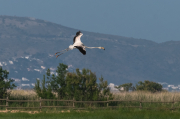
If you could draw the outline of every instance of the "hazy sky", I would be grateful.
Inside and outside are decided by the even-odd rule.
[[[73,28],[94,32],[124,36],[152,40],[157,42],[161,42],[175,40],[180,40],[180,0],[0,0],[0,15],[20,16],[27,17],[32,17],[49,21]]]

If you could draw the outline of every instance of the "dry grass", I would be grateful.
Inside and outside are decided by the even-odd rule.
[[[0,113],[25,113],[34,114],[42,112],[43,111],[29,111],[15,110],[0,110]],[[46,111],[46,113],[70,113],[70,110],[62,110],[60,111]],[[77,109],[77,112],[82,112],[82,111],[79,111]],[[89,112],[87,111],[83,111],[83,112]]]
[[[37,95],[35,91],[33,90],[8,90],[9,93],[10,91],[10,97],[16,98],[23,97],[28,99],[32,99],[37,98]]]
[[[41,113],[38,111],[28,111],[14,110],[0,110],[0,113],[27,113],[32,114]]]
[[[114,97],[114,100],[134,100],[151,101],[173,101],[173,98],[175,102],[176,100],[180,101],[180,92],[163,92],[157,93],[145,92],[135,91],[133,92],[123,92],[113,93]],[[11,90],[11,92],[10,96],[16,98],[20,97],[24,97],[28,99],[33,99],[38,98],[38,97],[36,93],[34,90]]]
[[[138,101],[128,102],[113,102],[109,103],[109,106],[118,106],[122,107],[129,106],[138,106],[141,104],[143,108],[163,108],[165,109],[175,107],[180,107],[180,102],[172,103],[172,101],[180,101],[180,92],[161,92],[157,93],[145,92],[136,91],[132,92],[123,92],[113,93],[114,99],[115,100],[126,100],[133,101],[131,100],[136,100]],[[35,91],[33,90],[12,90],[10,95],[10,99],[15,100],[34,100],[38,99],[38,97]],[[39,102],[26,102],[22,103],[16,102],[9,102],[9,106],[12,107],[39,107]],[[72,105],[72,103],[56,102],[42,102],[41,104],[45,106],[52,106],[59,105],[68,106]],[[159,103],[139,103],[139,101],[151,102],[152,101],[158,101]],[[93,106],[101,106],[103,107],[105,105],[98,105],[98,104]],[[168,103],[160,103],[161,102],[170,102]],[[0,104],[3,105],[5,105],[5,101],[4,100],[4,104]],[[74,106],[78,107],[80,106],[76,105]],[[46,111],[49,110],[44,108]],[[52,109],[49,111],[53,111]],[[80,107],[82,106],[81,104]],[[55,109],[56,111],[56,108]]]
[[[135,100],[150,101],[174,101],[172,100],[176,101],[180,101],[180,92],[162,92],[158,93],[144,92],[135,91],[133,92],[125,92],[113,93],[114,95],[114,100]]]

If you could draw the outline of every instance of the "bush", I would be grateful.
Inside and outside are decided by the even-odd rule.
[[[43,78],[41,86],[40,85],[40,80],[36,79],[35,87],[34,88],[38,96],[42,98],[43,99],[54,99],[55,97],[56,96],[52,93],[52,89],[50,85],[51,84],[47,84],[46,86],[45,75],[43,75]],[[50,74],[49,75],[50,71],[49,69],[48,69],[46,74],[48,79],[50,77],[48,77]]]
[[[117,86],[114,87],[116,88],[120,91],[127,91],[131,90],[134,91],[135,89],[135,88],[132,83],[127,83]],[[123,89],[124,90],[122,90],[122,89]]]
[[[88,69],[82,69],[82,71],[81,73],[79,69],[76,69],[76,72],[68,72],[67,70],[68,66],[64,64],[60,63],[56,70],[57,74],[57,76],[56,77],[53,73],[51,77],[50,74],[50,69],[47,70],[47,77],[48,81],[46,83],[49,88],[49,91],[53,90],[52,91],[58,94],[58,98],[61,99],[71,99],[87,101],[88,100],[103,100],[112,99],[112,94],[110,93],[110,89],[107,87],[108,85],[107,81],[104,81],[103,77],[99,78],[100,82],[98,85],[97,80],[97,78],[95,73]],[[39,86],[39,82],[37,79],[37,82],[35,86],[35,89],[39,96],[47,95],[46,94],[48,88],[45,87],[45,78],[43,81],[42,90]],[[43,88],[45,90],[46,88],[46,91],[43,92]]]
[[[14,89],[12,88],[16,87],[14,83],[13,84],[14,80],[12,79],[8,79],[9,72],[7,70],[3,70],[1,66],[0,69],[0,99],[3,98],[7,98],[5,97],[9,96],[10,92],[8,94],[7,89]]]
[[[72,99],[73,97],[77,100],[91,101],[100,100],[107,100],[107,98],[112,98],[112,94],[110,93],[110,89],[107,87],[108,85],[107,81],[102,81],[104,80],[103,77],[99,78],[100,82],[98,85],[97,80],[96,74],[91,71],[92,70],[86,69],[82,69],[82,73],[78,70],[80,69],[76,69],[76,73],[67,73],[66,81],[67,83],[67,93],[68,98]]]
[[[162,90],[162,85],[158,83],[146,80],[144,82],[140,81],[139,81],[137,85],[136,83],[136,90],[139,91],[137,90],[144,91],[150,91],[154,93],[155,92],[163,91]]]

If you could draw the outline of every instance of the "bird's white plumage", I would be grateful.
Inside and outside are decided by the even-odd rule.
[[[81,33],[77,36],[76,36],[74,44],[69,46],[69,47],[72,51],[75,47],[76,48],[75,46],[83,47],[84,46],[82,42],[81,43],[81,39],[80,39],[83,34]],[[85,46],[83,49],[85,50]]]
[[[75,38],[75,41],[73,45],[76,46],[80,46],[84,43],[81,42],[81,39],[80,39],[83,34],[81,32],[80,35]]]
[[[71,50],[73,50],[74,46],[72,45],[70,45],[69,48]]]
[[[58,55],[57,54],[56,58],[62,54],[63,54],[68,51],[71,50],[75,49],[75,48],[79,49],[80,52],[84,55],[86,55],[86,48],[93,49],[93,48],[104,49],[105,51],[104,47],[88,47],[84,45],[81,41],[81,39],[80,39],[83,34],[79,31],[79,32],[76,33],[76,35],[73,40],[74,44],[69,46],[70,47],[60,52],[55,53],[55,55],[58,53],[62,53]]]

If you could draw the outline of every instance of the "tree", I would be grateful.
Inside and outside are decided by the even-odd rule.
[[[43,75],[43,78],[41,86],[40,85],[40,80],[36,79],[35,87],[34,88],[39,97],[40,97],[44,99],[54,99],[55,97],[56,96],[52,93],[52,89],[50,84],[48,83],[46,86],[45,75]],[[46,75],[47,75],[47,79],[49,79],[50,74],[50,70],[48,68]]]
[[[107,100],[107,99],[111,99],[109,100],[113,99],[112,93],[110,93],[110,88],[108,86],[108,82],[103,80],[105,79],[101,76],[101,78],[99,78],[100,83],[99,84],[99,90],[101,91],[100,95],[103,99]],[[106,96],[106,99],[105,98]]]
[[[137,85],[136,83],[136,90],[145,91],[157,92],[162,91],[162,85],[158,83],[146,80],[144,82],[140,81],[139,81]]]
[[[49,77],[47,83],[49,83],[51,86],[52,90],[58,94],[58,98],[61,98],[62,99],[66,97],[66,85],[67,87],[66,82],[66,76],[68,72],[68,70],[67,72],[68,66],[62,63],[59,63],[59,66],[58,66],[56,71],[57,75],[56,77],[53,73],[51,78],[50,75],[50,69],[49,71],[49,75],[48,75]]]
[[[7,97],[10,93],[7,92],[7,89],[14,89],[12,88],[16,87],[14,83],[13,84],[14,80],[12,79],[8,79],[9,72],[7,70],[3,70],[1,66],[0,69],[0,99],[3,98]]]
[[[87,69],[82,69],[82,73],[78,70],[80,69],[76,69],[76,73],[68,73],[67,76],[66,80],[67,82],[67,93],[71,99],[72,98],[74,97],[77,100],[97,100],[98,98],[99,91],[97,87],[98,87],[96,82],[96,78],[97,79],[95,74],[89,70]]]
[[[86,69],[82,69],[82,73],[79,69],[76,69],[76,72],[68,72],[67,70],[68,66],[64,64],[60,63],[56,71],[57,75],[56,77],[53,73],[51,77],[50,74],[51,74],[49,68],[47,71],[47,77],[48,81],[45,82],[51,87],[52,91],[57,93],[59,99],[72,99],[74,98],[76,100],[106,100],[107,98],[112,99],[112,94],[110,93],[110,89],[107,87],[108,85],[107,81],[103,81],[103,77],[99,78],[100,82],[98,85],[96,74],[91,71],[92,70]],[[38,85],[39,81],[38,80],[36,86],[35,84],[36,90],[36,92],[43,92],[44,86],[45,85],[43,81],[42,90]]]
[[[123,87],[124,91],[135,90],[135,89],[132,83],[127,83],[114,87],[116,88],[120,91],[123,91],[121,90]]]
[[[65,78],[66,80],[65,76],[66,77],[68,71],[67,70],[68,66],[62,63],[61,62],[57,68],[56,73],[57,71],[57,75],[56,77],[53,73],[51,77],[51,73],[50,69],[47,69],[46,75],[47,76],[43,75],[42,85],[40,88],[40,82],[38,79],[37,81],[34,88],[39,96],[43,98],[51,98],[49,97],[53,98],[55,97],[52,92],[53,90],[53,92],[58,94],[58,98],[63,99],[67,97],[66,94],[66,83]],[[45,78],[47,78],[47,81],[45,81]]]
[[[82,74],[79,69],[78,70],[77,68],[75,73],[68,73],[66,78],[67,86],[67,93],[69,97],[69,98],[73,98],[73,97],[77,100],[83,100],[87,101],[98,100],[107,100],[107,98],[112,99],[112,94],[110,93],[110,89],[109,89],[107,81],[103,81],[103,77],[99,78],[100,82],[98,85],[97,80],[96,74],[91,71],[92,70],[86,69],[82,69]]]

